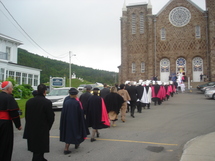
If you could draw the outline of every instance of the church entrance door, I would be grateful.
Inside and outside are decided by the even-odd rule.
[[[193,70],[193,82],[200,82],[201,80],[200,79],[200,75],[203,74],[203,59],[199,57],[195,57],[192,62]]]
[[[164,82],[168,82],[169,81],[170,71],[170,63],[169,59],[165,58],[161,60],[160,63],[160,81]]]

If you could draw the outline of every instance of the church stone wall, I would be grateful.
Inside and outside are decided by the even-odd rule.
[[[164,11],[160,13],[157,17],[157,26],[156,30],[157,40],[157,55],[159,59],[157,63],[163,58],[168,58],[171,64],[170,69],[171,73],[176,72],[176,62],[177,58],[182,57],[186,59],[186,75],[192,78],[192,62],[193,58],[198,56],[207,61],[206,57],[207,52],[206,29],[206,22],[205,13],[201,11],[188,2],[183,1],[185,0],[176,0],[171,3],[166,7]],[[189,23],[185,26],[181,27],[176,27],[171,24],[169,20],[169,12],[176,7],[184,7],[188,9],[191,13],[191,19]],[[199,25],[201,29],[201,38],[195,38],[195,26]],[[165,28],[166,32],[166,40],[161,40],[161,35],[160,33],[162,28]],[[204,65],[208,64],[204,60]],[[206,72],[206,68],[204,72]]]
[[[203,60],[203,73],[209,75],[211,74],[215,80],[215,18],[215,0],[206,0],[209,10],[208,12],[209,16],[207,22],[207,12],[203,11],[193,4],[186,0],[173,0],[157,15],[152,15],[147,9],[147,5],[127,6],[127,11],[123,11],[123,15],[121,19],[121,43],[122,47],[121,62],[119,77],[119,83],[123,83],[127,80],[132,80],[137,81],[140,79],[146,80],[151,78],[156,75],[160,76],[160,63],[161,59],[166,58],[170,60],[170,73],[176,73],[176,61],[180,56],[186,60],[186,75],[192,79],[193,75],[193,69],[192,60],[196,57],[201,57]],[[182,27],[177,27],[172,25],[169,20],[169,13],[176,7],[185,7],[191,12],[191,18],[189,23]],[[139,33],[140,28],[139,23],[139,15],[142,11],[144,14],[144,34]],[[136,13],[136,34],[131,34],[132,17],[132,13]],[[201,33],[201,37],[196,39],[195,32],[195,27],[200,25]],[[166,32],[166,39],[161,41],[161,29],[164,28]],[[145,72],[141,74],[141,62],[145,62]],[[132,73],[132,63],[136,63],[136,69],[135,73]],[[206,23],[209,22],[209,25]]]

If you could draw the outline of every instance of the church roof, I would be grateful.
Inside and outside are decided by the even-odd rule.
[[[192,1],[190,0],[183,0],[189,2],[190,3],[195,7],[201,12],[204,12],[204,10],[202,9]],[[168,5],[174,1],[176,0],[169,0],[169,2],[155,15],[158,16],[164,9],[165,11],[165,9]]]
[[[128,7],[133,6],[143,5],[147,5],[147,3],[145,2],[137,2],[135,3],[130,3],[127,5]]]

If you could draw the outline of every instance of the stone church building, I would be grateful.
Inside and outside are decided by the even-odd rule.
[[[122,11],[121,24],[121,64],[119,67],[119,83],[123,83],[127,80],[139,81],[140,79],[145,80],[152,79],[153,76],[158,76],[158,80],[164,81],[168,81],[170,75],[173,75],[179,72],[184,73],[192,82],[200,82],[200,74],[204,74],[207,75],[209,81],[215,81],[215,0],[206,0],[206,11],[205,11],[195,4],[195,0],[171,0],[155,15],[152,14],[152,6],[150,0],[146,3],[125,4]]]

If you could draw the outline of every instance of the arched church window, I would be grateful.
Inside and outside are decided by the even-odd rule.
[[[183,58],[178,58],[176,62],[176,73],[180,72],[183,73],[185,72],[186,74],[186,60]]]
[[[144,32],[144,15],[141,11],[140,16],[140,34],[143,34]]]
[[[195,57],[193,60],[193,71],[203,71],[203,68],[202,70],[203,66],[203,59],[199,57]]]
[[[132,34],[136,34],[136,16],[133,12],[132,17],[132,27],[131,25],[132,29]]]
[[[135,73],[136,69],[136,67],[135,63],[132,63],[132,73]]]
[[[160,62],[161,73],[162,72],[169,72],[170,70],[170,63],[169,59],[165,58],[163,58]]]

